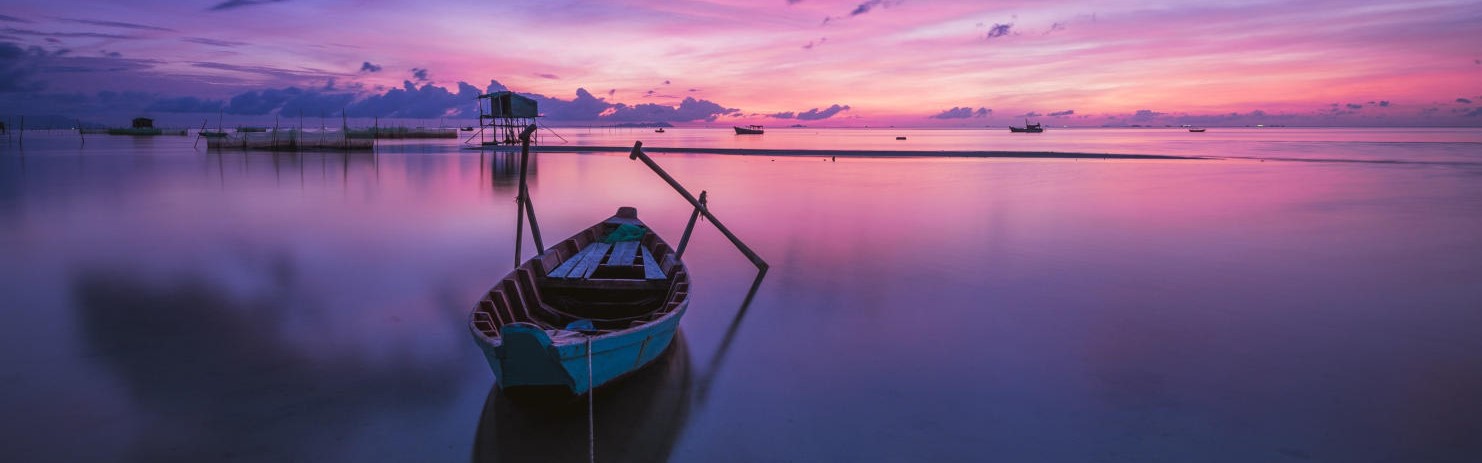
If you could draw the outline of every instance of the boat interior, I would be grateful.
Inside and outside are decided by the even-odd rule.
[[[527,261],[495,285],[478,304],[473,316],[473,326],[491,338],[498,338],[502,326],[513,323],[531,323],[546,329],[563,329],[578,321],[589,320],[597,332],[625,329],[654,321],[675,310],[686,300],[689,286],[687,272],[669,245],[651,231],[645,230],[640,239],[608,243],[605,239],[624,224],[642,225],[637,219],[616,216],[591,227],[553,246],[540,255]]]

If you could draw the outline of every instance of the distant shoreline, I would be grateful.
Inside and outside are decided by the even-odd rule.
[[[653,153],[679,153],[795,157],[832,157],[836,156],[894,158],[919,157],[996,158],[1071,159],[1130,159],[1177,160],[1216,159],[1208,157],[1167,155],[1059,152],[1047,151],[1008,151],[950,150],[932,151],[910,150],[852,150],[780,149],[718,148],[668,147],[644,146],[643,151]],[[631,146],[537,146],[530,146],[533,152],[617,152],[626,153],[632,150]],[[519,149],[513,146],[475,148],[502,150]]]

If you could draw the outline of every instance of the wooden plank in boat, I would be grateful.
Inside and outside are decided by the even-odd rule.
[[[640,248],[646,279],[652,279],[661,280],[666,278],[664,273],[647,248]]]
[[[612,252],[606,263],[610,266],[632,266],[639,247],[639,241],[623,241],[614,244]]]
[[[559,265],[546,276],[553,278],[572,278],[579,277],[581,273],[572,274],[581,264],[588,255],[597,251],[597,247],[594,243],[583,248],[575,254]]]
[[[570,278],[588,278],[598,267],[607,252],[612,246],[610,243],[594,242],[587,247],[592,250],[584,256],[578,264],[567,277]]]

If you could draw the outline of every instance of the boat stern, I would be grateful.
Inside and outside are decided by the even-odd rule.
[[[501,328],[499,345],[492,346],[492,355],[487,355],[491,368],[494,370],[501,388],[524,386],[560,386],[572,389],[573,380],[562,366],[560,354],[554,346],[551,337],[542,329],[530,323],[512,323]]]

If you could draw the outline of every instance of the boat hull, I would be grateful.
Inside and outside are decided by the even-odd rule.
[[[1015,133],[1042,133],[1044,129],[1040,128],[1028,128],[1010,127],[1010,132]]]
[[[676,310],[660,319],[637,328],[591,337],[590,377],[588,373],[588,337],[579,335],[551,337],[551,333],[531,324],[519,323],[503,327],[499,342],[479,342],[492,369],[502,389],[552,387],[564,388],[574,395],[584,394],[642,368],[650,363],[668,348],[674,337],[687,306],[687,300]]]
[[[733,126],[734,131],[738,135],[750,135],[763,134],[765,131],[758,129],[753,129]]]

